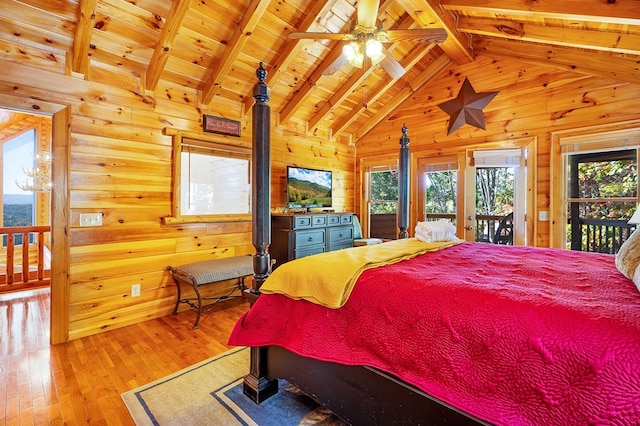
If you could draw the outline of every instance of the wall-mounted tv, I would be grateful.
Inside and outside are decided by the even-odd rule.
[[[332,172],[307,168],[287,166],[287,186],[288,208],[295,208],[303,207],[309,209],[315,207],[332,207]]]

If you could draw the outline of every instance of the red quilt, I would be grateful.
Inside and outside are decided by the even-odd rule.
[[[394,264],[367,271],[360,277],[345,307],[333,310],[304,301],[295,301],[280,295],[262,295],[251,310],[238,321],[230,339],[230,344],[251,346],[278,345],[304,356],[346,364],[368,365],[393,374],[430,394],[486,421],[507,425],[640,425],[640,294],[634,284],[616,269],[612,255],[523,247],[502,246],[478,243],[465,243]]]

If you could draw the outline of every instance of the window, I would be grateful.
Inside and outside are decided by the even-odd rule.
[[[398,181],[398,173],[397,166],[385,165],[381,166],[372,166],[367,168],[367,176],[368,186],[367,190],[368,200],[368,235],[373,238],[392,239],[396,238],[397,232],[397,219]]]
[[[612,253],[617,252],[623,242],[633,230],[633,226],[626,223],[636,209],[638,180],[637,153],[635,149],[615,151],[568,155],[568,218],[567,247],[573,250]]]
[[[551,247],[568,248],[575,250],[615,253],[634,228],[627,223],[638,202],[638,166],[637,159],[640,146],[640,129],[635,121],[596,126],[552,133],[551,180],[553,184],[551,188],[551,196],[553,220],[550,227]]]
[[[454,224],[456,224],[458,181],[458,165],[457,161],[453,161],[440,163],[431,163],[423,164],[424,160],[419,162],[419,169],[424,171],[423,178],[423,184],[424,192],[423,197],[424,201],[423,210],[424,221],[444,219],[448,219]]]
[[[251,220],[251,152],[249,148],[234,146],[217,142],[208,135],[188,135],[178,132],[173,137],[173,178],[174,183],[173,200],[174,217],[164,218],[164,223],[181,222],[214,222]]]

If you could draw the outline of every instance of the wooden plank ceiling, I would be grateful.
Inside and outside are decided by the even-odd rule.
[[[223,111],[228,118],[238,118],[251,107],[256,66],[262,61],[269,72],[268,81],[272,91],[270,104],[279,124],[305,132],[353,141],[363,136],[424,84],[428,84],[452,64],[472,64],[479,55],[488,55],[640,84],[640,3],[636,0],[381,0],[377,17],[382,29],[443,28],[448,34],[447,41],[438,44],[401,41],[384,46],[407,71],[401,77],[393,78],[378,65],[363,69],[344,64],[329,76],[326,71],[339,58],[344,40],[294,40],[287,37],[293,31],[350,32],[356,19],[357,0],[1,0],[0,5],[0,55],[20,56],[30,65],[160,96],[171,89],[197,92],[199,101],[211,111]]]

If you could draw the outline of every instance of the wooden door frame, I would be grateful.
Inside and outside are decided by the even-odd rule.
[[[70,236],[69,173],[71,136],[70,131],[70,121],[71,115],[70,106],[31,98],[0,93],[0,107],[30,114],[50,116],[52,121],[51,135],[52,169],[51,216],[51,246],[52,260],[51,264],[50,329],[50,341],[52,345],[68,341],[69,331],[69,296]]]
[[[466,213],[469,205],[475,206],[475,192],[469,194],[463,189],[469,169],[473,159],[472,155],[473,150],[527,148],[527,161],[526,166],[528,171],[526,181],[526,222],[526,240],[528,245],[536,245],[537,222],[535,215],[535,194],[537,194],[537,145],[538,141],[536,137],[523,138],[488,142],[484,141],[461,146],[442,147],[417,149],[412,153],[412,170],[418,170],[418,162],[422,159],[428,158],[437,163],[437,159],[451,155],[457,155],[461,159],[459,165],[461,176],[458,182],[457,206],[457,235],[464,235],[464,228],[467,224]],[[415,224],[419,217],[419,203],[413,203],[411,223]],[[412,199],[419,200],[419,188],[412,179]]]
[[[567,207],[566,158],[563,154],[564,148],[583,144],[583,151],[601,151],[617,149],[630,149],[640,147],[640,139],[637,134],[640,129],[640,120],[632,120],[625,122],[613,123],[560,131],[551,133],[551,159],[550,163],[551,173],[550,215],[552,219],[550,225],[550,242],[549,247],[560,248],[566,248],[567,222]],[[640,188],[640,178],[638,184]]]

